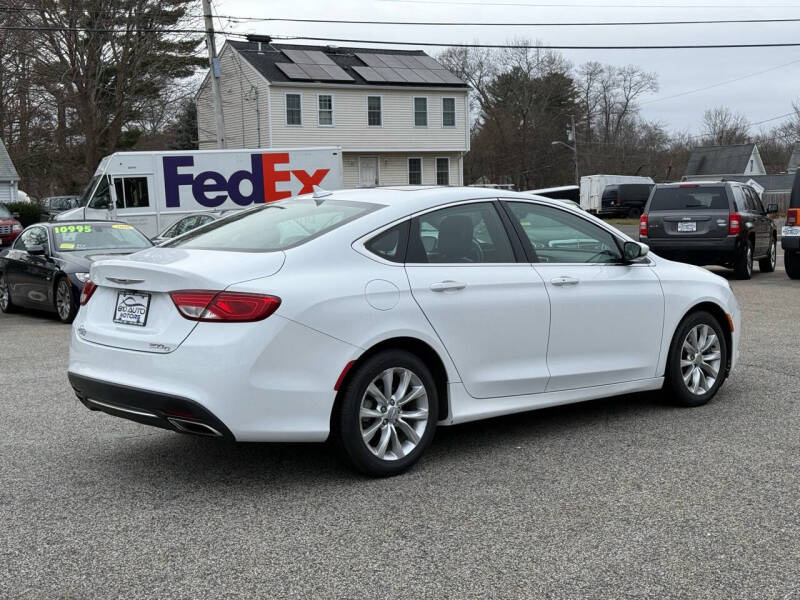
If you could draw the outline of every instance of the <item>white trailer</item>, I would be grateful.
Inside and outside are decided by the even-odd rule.
[[[591,175],[581,177],[580,184],[580,206],[585,210],[594,213],[598,213],[602,207],[602,197],[604,191],[607,185],[636,183],[653,184],[654,182],[650,177],[615,175]]]
[[[140,229],[145,235],[152,237],[187,214],[200,212],[242,210],[254,205],[312,192],[314,186],[334,190],[344,188],[341,147],[319,147],[314,148],[183,151],[119,152],[103,158],[81,199],[81,207],[59,214],[57,220],[91,219],[124,221]]]

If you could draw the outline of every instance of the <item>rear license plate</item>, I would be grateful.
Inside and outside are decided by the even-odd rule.
[[[118,293],[115,311],[114,323],[144,327],[146,325],[151,295],[146,293],[131,291],[122,291]]]
[[[782,237],[795,237],[800,236],[800,226],[782,226]]]
[[[678,222],[678,226],[677,228],[678,232],[695,232],[697,226],[696,222],[691,221],[689,222]]]

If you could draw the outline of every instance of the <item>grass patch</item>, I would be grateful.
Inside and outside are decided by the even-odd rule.
[[[638,225],[640,219],[636,218],[605,218],[604,221],[612,225]]]

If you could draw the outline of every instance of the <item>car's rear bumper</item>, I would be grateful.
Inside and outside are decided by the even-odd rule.
[[[171,410],[195,416],[194,420],[214,427],[225,437],[241,441],[324,441],[329,434],[331,413],[336,395],[334,387],[343,367],[360,355],[361,349],[276,315],[258,323],[200,323],[177,349],[168,353],[155,353],[115,348],[90,342],[81,337],[83,307],[72,327],[69,368],[70,380],[82,400],[89,407],[147,424],[181,430],[170,418],[183,418],[167,412]],[[151,413],[155,416],[126,413],[124,409]],[[109,406],[99,405],[85,400],[95,400]]]
[[[727,236],[726,238],[708,239],[673,239],[640,237],[640,241],[646,244],[655,253],[666,258],[700,265],[709,264],[724,264],[732,262],[735,258],[737,253],[741,251],[741,240],[735,236]]]
[[[781,239],[781,247],[785,250],[796,250],[800,249],[800,235],[795,235],[795,233],[798,228],[794,227],[783,227]]]

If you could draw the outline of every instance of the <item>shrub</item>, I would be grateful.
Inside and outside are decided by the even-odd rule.
[[[23,228],[40,221],[42,210],[41,206],[35,203],[23,202],[7,203],[6,206],[11,213],[16,213],[19,215],[18,219],[23,226]]]

